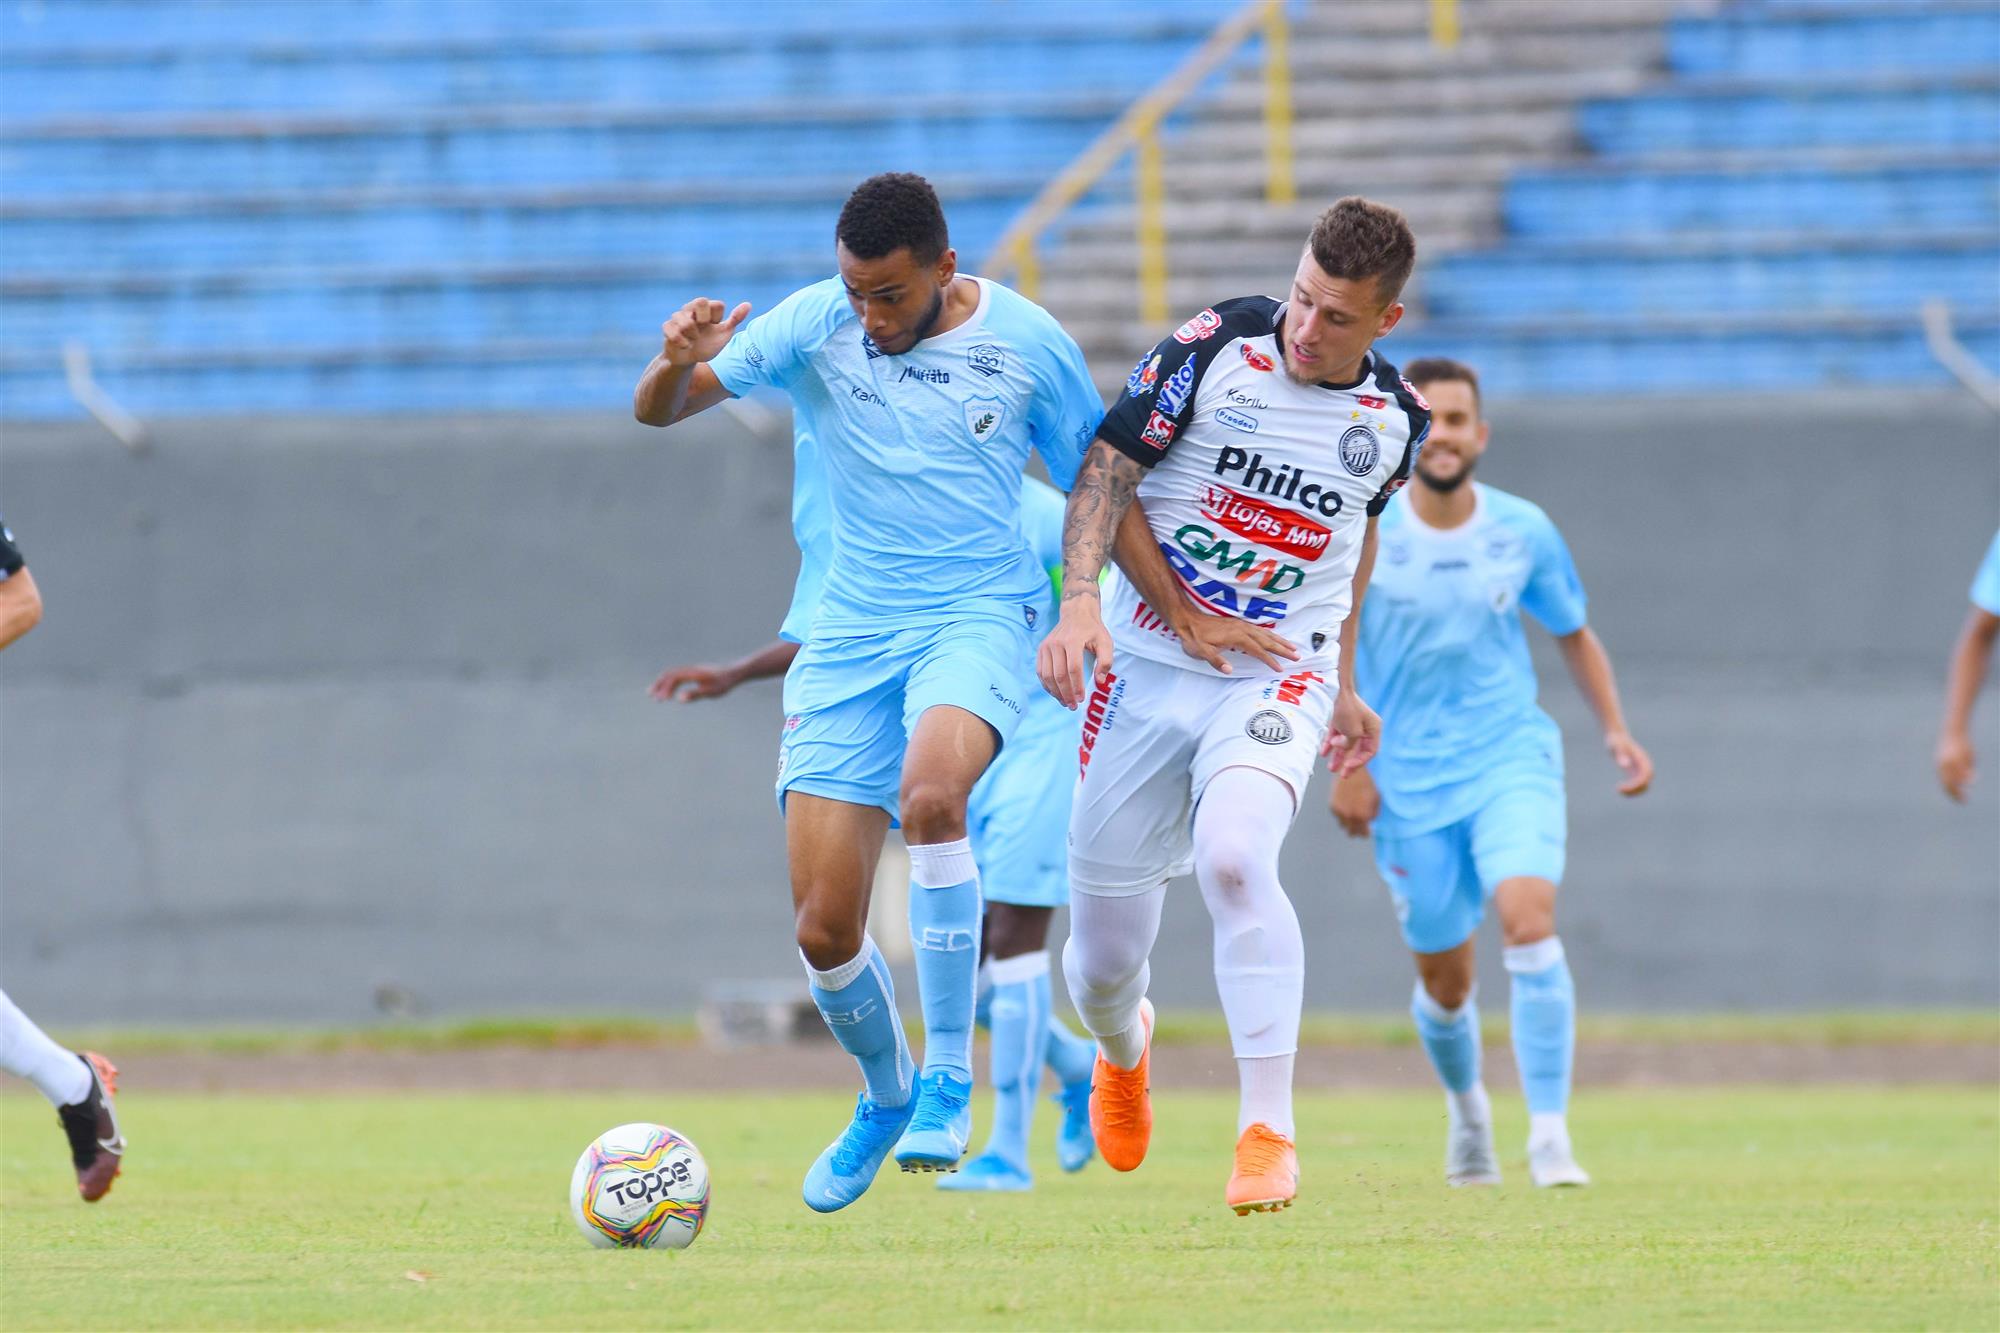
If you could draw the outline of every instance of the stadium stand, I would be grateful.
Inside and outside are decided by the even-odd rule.
[[[1926,348],[1918,308],[1929,297],[1950,303],[1963,338],[1987,365],[2000,364],[2000,6],[1951,0],[1753,1],[1722,6],[1637,0],[1614,5],[1464,0],[1465,39],[1451,51],[1427,43],[1424,6],[1383,7],[1374,24],[1357,24],[1348,5],[1302,12],[1295,37],[1300,204],[1246,211],[1241,201],[1258,189],[1261,89],[1252,70],[1201,109],[1169,147],[1170,306],[1180,310],[1287,272],[1309,218],[1330,196],[1361,191],[1400,204],[1416,223],[1425,252],[1394,356],[1451,352],[1483,366],[1495,393],[1807,388],[1836,383],[1944,383],[1948,377]],[[1110,383],[1117,368],[1111,345],[1144,346],[1148,332],[1131,321],[1130,210],[1106,209],[1065,229],[1045,266],[1050,304],[1079,332]]]
[[[1158,6],[1133,0],[973,0],[920,27],[885,0],[738,6],[715,0],[649,6],[609,0],[522,5],[502,0],[156,4],[6,0],[0,19],[0,410],[17,418],[75,413],[60,361],[66,342],[88,348],[101,383],[140,413],[601,407],[621,402],[662,317],[691,295],[712,290],[765,305],[826,272],[832,214],[855,181],[880,169],[918,169],[940,183],[963,249],[976,256],[1043,182],[1211,29],[1227,0]]]
[[[824,271],[828,218],[854,179],[885,167],[925,171],[941,184],[965,261],[975,263],[1036,190],[1235,7],[1231,2],[973,0],[919,30],[891,3],[636,6],[609,0],[246,4],[6,1],[0,17],[0,414],[73,414],[60,363],[65,342],[87,347],[105,386],[142,413],[584,407],[621,402],[662,314],[699,291],[768,304]],[[1335,195],[1360,191],[1399,204],[1418,227],[1425,253],[1397,355],[1449,350],[1486,366],[1494,391],[1774,388],[1943,380],[1916,315],[1925,298],[1945,298],[1976,355],[2000,363],[2000,9],[1984,0],[1620,0],[1461,0],[1463,40],[1440,50],[1418,0],[1347,0],[1295,6],[1290,44],[1299,204],[1262,202],[1262,79],[1250,52],[1168,129],[1169,308],[1181,312],[1282,278],[1314,213]],[[1108,387],[1157,332],[1136,319],[1134,223],[1125,176],[1115,172],[1044,241],[1040,296],[1078,336]]]

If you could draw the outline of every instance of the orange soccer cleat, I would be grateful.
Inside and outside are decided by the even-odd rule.
[[[1150,1044],[1154,1025],[1154,1011],[1150,1001],[1142,999],[1139,1012],[1145,1033],[1145,1047],[1136,1066],[1128,1071],[1110,1064],[1100,1050],[1094,1066],[1089,1104],[1090,1122],[1098,1151],[1109,1166],[1124,1173],[1135,1169],[1143,1162],[1149,1145],[1153,1119],[1149,1093]]]
[[[1275,1212],[1290,1206],[1296,1196],[1299,1176],[1296,1150],[1293,1142],[1260,1121],[1249,1126],[1240,1137],[1236,1146],[1234,1169],[1227,1188],[1226,1202],[1240,1216],[1259,1211]]]

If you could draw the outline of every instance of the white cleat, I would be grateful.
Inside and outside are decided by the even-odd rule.
[[[1567,1187],[1583,1187],[1592,1183],[1589,1175],[1576,1161],[1566,1138],[1529,1145],[1528,1154],[1529,1168],[1534,1185],[1538,1188]]]
[[[1454,1187],[1497,1186],[1502,1182],[1490,1121],[1454,1123],[1448,1133],[1446,1168],[1447,1185]]]

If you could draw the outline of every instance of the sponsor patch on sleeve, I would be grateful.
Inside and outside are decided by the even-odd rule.
[[[1178,328],[1174,335],[1175,340],[1183,344],[1192,344],[1206,339],[1220,329],[1222,320],[1211,307],[1204,310]]]
[[[1178,424],[1171,418],[1156,410],[1151,414],[1141,435],[1141,441],[1163,452],[1173,440],[1178,430]]]

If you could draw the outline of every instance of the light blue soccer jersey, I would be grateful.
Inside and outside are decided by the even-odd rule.
[[[1979,567],[1970,591],[1970,601],[1990,614],[2000,616],[2000,532],[1996,532],[1995,537]]]
[[[1560,731],[1537,703],[1537,682],[1520,613],[1524,610],[1556,636],[1571,634],[1586,624],[1586,597],[1566,546],[1547,514],[1529,501],[1475,482],[1476,509],[1470,521],[1450,531],[1432,528],[1417,517],[1406,491],[1390,500],[1378,527],[1378,553],[1362,616],[1355,678],[1360,695],[1383,717],[1383,747],[1370,767],[1384,803],[1378,830],[1401,837],[1450,824],[1468,815],[1489,794],[1480,779],[1519,762],[1561,775]]]
[[[791,397],[800,432],[817,445],[831,501],[832,557],[814,625],[815,633],[833,636],[872,634],[981,616],[1023,619],[1023,608],[1046,606],[1046,577],[1020,530],[1022,470],[1031,449],[1039,453],[1060,486],[1069,487],[1102,415],[1102,404],[1075,342],[1038,306],[1004,287],[979,278],[980,304],[965,323],[898,356],[884,355],[867,339],[848,303],[842,282],[837,277],[801,290],[745,326],[711,364],[724,389],[738,396],[761,384],[785,390]]]
[[[794,540],[801,557],[792,600],[778,633],[781,639],[803,645],[816,610],[832,550],[832,511],[818,445],[800,423],[795,423],[792,525]]]

